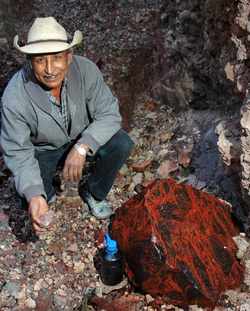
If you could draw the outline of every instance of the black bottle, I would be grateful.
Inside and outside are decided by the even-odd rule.
[[[121,254],[118,249],[116,241],[111,239],[108,233],[106,233],[104,237],[104,241],[105,247],[102,253],[102,259],[100,271],[100,275],[102,282],[106,285],[112,286],[117,284],[121,282],[123,278],[124,269],[123,260]]]

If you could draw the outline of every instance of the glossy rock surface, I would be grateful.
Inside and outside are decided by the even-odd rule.
[[[133,284],[141,290],[154,296],[165,295],[171,303],[184,306],[196,303],[202,306],[211,306],[215,304],[221,293],[227,289],[238,287],[242,280],[243,268],[237,260],[236,255],[237,248],[232,238],[237,234],[237,230],[231,220],[229,208],[226,204],[215,197],[186,185],[180,184],[171,179],[164,179],[155,181],[140,193],[133,197],[117,210],[115,217],[112,223],[112,235],[117,241],[127,261],[127,269],[128,275]]]

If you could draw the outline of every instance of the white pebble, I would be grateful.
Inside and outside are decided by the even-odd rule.
[[[29,299],[26,299],[25,303],[27,307],[32,309],[36,308],[36,302],[31,298],[27,298]]]

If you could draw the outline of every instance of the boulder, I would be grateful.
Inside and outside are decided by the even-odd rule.
[[[236,257],[237,247],[232,237],[239,233],[230,218],[230,206],[218,198],[187,185],[177,183],[172,179],[163,179],[154,181],[141,192],[130,199],[117,210],[110,227],[111,236],[117,240],[119,246],[125,257],[128,277],[134,286],[143,292],[155,296],[160,295],[166,297],[167,301],[175,305],[186,306],[190,304],[198,304],[202,306],[214,306],[221,293],[227,289],[239,287],[243,278],[243,268]]]

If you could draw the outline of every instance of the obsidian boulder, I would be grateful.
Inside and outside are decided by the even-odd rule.
[[[127,273],[130,280],[141,291],[155,296],[160,295],[166,297],[169,302],[178,305],[198,304],[202,306],[214,306],[224,290],[238,287],[242,281],[244,268],[236,258],[237,248],[232,238],[239,233],[231,219],[230,208],[226,203],[211,195],[186,185],[177,183],[171,179],[165,179],[155,181],[141,192],[130,199],[117,210],[111,225],[111,236],[118,241],[119,246],[125,257],[127,265]]]

